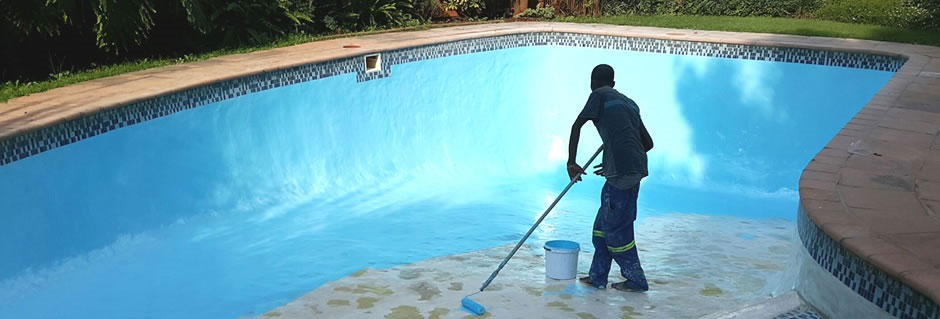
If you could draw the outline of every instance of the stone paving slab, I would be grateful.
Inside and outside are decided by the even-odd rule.
[[[808,164],[800,184],[800,193],[831,204],[803,204],[808,216],[833,238],[841,241],[852,238],[879,238],[893,245],[893,257],[917,259],[929,264],[940,256],[940,222],[937,211],[940,207],[936,187],[929,181],[940,181],[940,162],[930,155],[932,149],[940,149],[940,141],[936,138],[940,129],[940,47],[864,40],[765,34],[547,22],[516,22],[452,27],[402,33],[390,33],[328,40],[257,52],[219,57],[189,64],[168,66],[84,82],[0,103],[0,139],[137,101],[229,79],[307,64],[401,48],[474,38],[533,32],[565,32],[696,41],[863,52],[907,57],[907,62],[852,120],[819,154],[831,152],[846,154],[844,159],[819,156]],[[925,270],[911,268],[905,263],[881,263],[884,270],[940,304],[940,266]],[[885,252],[886,246],[843,245],[858,256],[869,256],[874,251]],[[802,180],[818,180],[822,173],[839,176],[835,183],[807,183]],[[912,179],[914,187],[888,191],[884,185],[909,186]],[[833,210],[839,210],[851,218],[834,218]],[[360,48],[342,48],[348,44],[357,44]],[[914,235],[921,240],[903,240]],[[908,194],[894,194],[887,191],[904,192]]]
[[[841,242],[842,246],[935,301],[940,303],[940,295],[935,287],[940,287],[940,222],[933,210],[940,204],[940,162],[935,152],[940,123],[940,81],[924,72],[928,68],[935,68],[938,61],[936,57],[940,47],[884,45],[879,48],[889,48],[910,57],[907,63],[816,157],[804,171],[800,186],[802,204],[809,217],[833,238]],[[847,154],[843,161],[827,156],[834,153]],[[835,174],[837,178],[834,184],[829,174]],[[810,202],[803,193],[814,196]],[[822,177],[829,177],[823,182],[816,182]],[[833,190],[839,195],[835,199],[832,195]]]

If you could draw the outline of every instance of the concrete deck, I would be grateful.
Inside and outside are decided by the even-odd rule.
[[[901,69],[807,167],[800,181],[800,193],[803,207],[811,219],[840,244],[940,304],[940,150],[940,142],[937,138],[940,124],[940,47],[858,40],[779,35],[564,23],[503,23],[445,28],[403,33],[391,33],[344,39],[337,39],[251,53],[219,57],[204,61],[164,67],[95,80],[15,99],[0,105],[0,139],[6,138],[84,115],[169,93],[228,79],[311,63],[394,49],[462,39],[531,32],[568,32],[638,37],[851,51],[905,56],[910,58]],[[348,44],[358,44],[360,48],[342,48]]]

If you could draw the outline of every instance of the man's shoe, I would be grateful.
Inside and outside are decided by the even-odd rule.
[[[591,276],[586,276],[579,279],[580,283],[581,282],[597,289],[606,289],[606,285],[595,285],[590,277]]]
[[[620,291],[633,292],[644,292],[649,290],[649,288],[647,287],[636,287],[633,285],[628,281],[622,281],[624,282],[620,282],[612,284],[611,287],[615,289]]]

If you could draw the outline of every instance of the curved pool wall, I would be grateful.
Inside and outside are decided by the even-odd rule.
[[[0,220],[0,312],[28,317],[57,317],[67,310],[70,317],[124,316],[145,310],[154,317],[227,317],[262,312],[321,284],[364,267],[383,267],[498,245],[515,240],[564,183],[563,167],[568,128],[587,96],[589,70],[598,63],[609,63],[617,70],[617,88],[637,100],[656,143],[640,203],[646,214],[677,211],[793,220],[797,206],[796,182],[807,162],[891,76],[904,60],[867,54],[557,33],[534,33],[478,39],[384,52],[381,72],[362,73],[362,56],[320,63],[218,83],[128,105],[0,141]],[[556,233],[573,234],[589,228],[600,180],[592,177],[577,187],[558,209],[580,212],[537,234],[547,238]],[[583,161],[600,142],[589,130],[579,153]]]
[[[795,289],[810,302],[823,314],[831,318],[940,318],[940,305],[848,250],[828,235],[809,217],[804,209],[800,207],[797,214],[797,226],[799,237],[804,246],[800,253],[801,265]]]

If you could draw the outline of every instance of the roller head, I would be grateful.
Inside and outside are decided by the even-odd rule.
[[[463,307],[470,312],[476,315],[482,315],[487,312],[484,307],[480,304],[474,301],[468,297],[464,297],[461,302]]]

